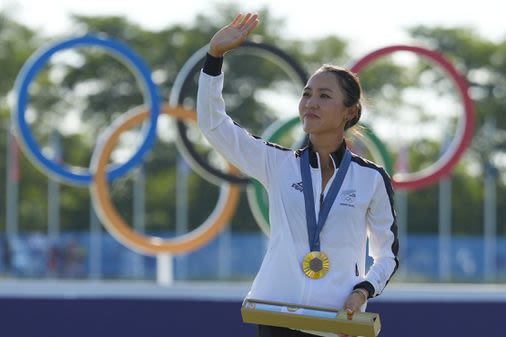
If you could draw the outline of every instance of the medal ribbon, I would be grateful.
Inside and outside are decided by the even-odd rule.
[[[351,152],[347,149],[346,149],[337,173],[319,211],[318,220],[316,222],[316,217],[314,203],[314,197],[309,160],[309,148],[302,153],[300,164],[302,179],[307,225],[309,239],[310,251],[320,251],[320,233],[323,227],[334,202],[342,185],[351,160]]]

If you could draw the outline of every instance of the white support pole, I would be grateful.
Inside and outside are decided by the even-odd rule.
[[[408,238],[407,231],[408,233],[408,192],[404,190],[395,191],[394,198],[398,231],[399,249],[399,258],[401,261],[407,256]],[[395,171],[401,174],[409,172],[409,155],[408,146],[405,145],[399,148],[397,159],[395,165]],[[398,276],[401,281],[406,280],[408,274],[408,270],[405,265],[401,263],[401,266],[398,272]]]
[[[496,267],[497,244],[496,241],[497,223],[496,208],[496,183],[495,168],[488,162],[485,169],[484,186],[484,277],[486,281],[491,282],[495,281],[497,272]]]
[[[170,254],[161,254],[157,256],[157,283],[160,285],[169,286],[174,283],[173,266],[173,256]]]
[[[176,235],[180,236],[186,234],[188,230],[188,176],[190,172],[190,167],[182,156],[178,154],[177,159],[177,168],[176,191]],[[176,268],[177,273],[175,273],[179,279],[185,280],[188,276],[188,261],[186,253],[176,257]]]
[[[401,261],[406,258],[408,241],[407,231],[408,207],[408,202],[407,191],[400,190],[395,192],[395,205],[397,217],[398,234],[399,246],[399,257]],[[398,271],[401,281],[405,280],[407,276],[407,270],[402,267],[403,264],[401,263],[401,267]]]
[[[19,150],[11,130],[7,127],[6,131],[7,141],[6,161],[7,165],[6,174],[6,235],[8,244],[12,244],[12,242],[18,235],[18,220],[19,178],[19,173],[20,169],[19,164]]]
[[[99,280],[102,275],[101,269],[102,271],[102,234],[101,225],[92,204],[90,206],[90,233],[89,254],[90,264],[89,279]]]
[[[231,262],[232,252],[231,233],[230,226],[227,226],[222,232],[219,237],[219,251],[218,262],[219,260],[218,269],[219,279],[226,280],[230,278],[232,273],[231,274],[232,269]]]
[[[486,159],[484,163],[484,241],[484,279],[489,282],[495,281],[497,272],[496,268],[497,254],[497,245],[496,241],[497,229],[497,214],[496,210],[497,204],[496,169],[491,161],[491,155],[494,149],[494,143],[490,142],[487,147]],[[485,130],[485,134],[491,136],[495,135],[497,130],[496,125],[496,121],[494,117],[487,117],[484,128]]]
[[[145,173],[144,166],[142,166],[135,170],[133,186],[133,226],[136,231],[140,233],[144,233],[145,229]],[[132,251],[132,267],[133,275],[139,278],[143,278],[145,274],[144,260],[142,255]]]
[[[60,184],[56,181],[48,177],[48,219],[47,217],[48,225],[48,238],[51,243],[56,243],[59,238],[60,234]],[[55,161],[60,162],[62,159],[60,139],[59,133],[55,130],[53,130],[50,136],[50,146],[52,153],[52,159]]]
[[[452,187],[450,175],[442,179],[439,184],[439,215],[438,213],[439,233],[438,239],[439,247],[439,277],[440,281],[448,282],[451,278],[451,222],[452,196],[451,191]]]

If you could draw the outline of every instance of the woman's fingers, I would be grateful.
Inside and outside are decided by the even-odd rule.
[[[232,27],[240,29],[244,26],[245,22],[251,17],[251,13],[247,13],[245,16],[241,13],[239,13],[230,25]]]
[[[244,28],[248,33],[250,32],[257,26],[259,22],[258,16],[256,13],[247,19],[244,26]]]
[[[239,25],[242,20],[243,14],[241,13],[239,13],[230,25],[230,26],[235,27]]]
[[[248,13],[244,16],[243,14],[238,14],[231,24],[229,25],[242,31],[246,31],[248,33],[254,29],[257,25],[259,21],[258,18],[258,14]]]

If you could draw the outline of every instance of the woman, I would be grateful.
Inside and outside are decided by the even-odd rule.
[[[214,148],[245,173],[259,180],[268,192],[271,230],[268,248],[260,269],[247,296],[252,299],[346,309],[350,315],[365,309],[367,300],[381,293],[398,266],[397,255],[398,251],[397,230],[393,205],[393,193],[389,177],[382,168],[350,152],[344,138],[344,132],[357,123],[361,115],[361,88],[357,77],[346,69],[325,65],[314,73],[303,90],[299,105],[299,114],[304,131],[309,135],[310,144],[305,148],[297,151],[285,149],[252,136],[235,124],[226,113],[222,92],[224,75],[221,71],[224,54],[242,44],[258,23],[258,15],[250,14],[237,16],[234,21],[217,32],[210,41],[208,54],[199,81],[197,107],[199,127]],[[310,333],[275,327],[259,326],[259,336],[313,336],[319,332]],[[365,268],[367,239],[369,239],[369,252],[374,261],[366,274]]]

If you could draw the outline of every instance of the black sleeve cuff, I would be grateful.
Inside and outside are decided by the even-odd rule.
[[[368,292],[369,296],[368,297],[369,299],[373,297],[374,297],[375,290],[373,285],[369,282],[368,281],[364,281],[354,286],[353,289],[354,290],[359,288],[364,289]]]
[[[222,67],[223,63],[223,57],[214,57],[207,53],[203,68],[203,72],[211,76],[217,76],[221,74]]]

